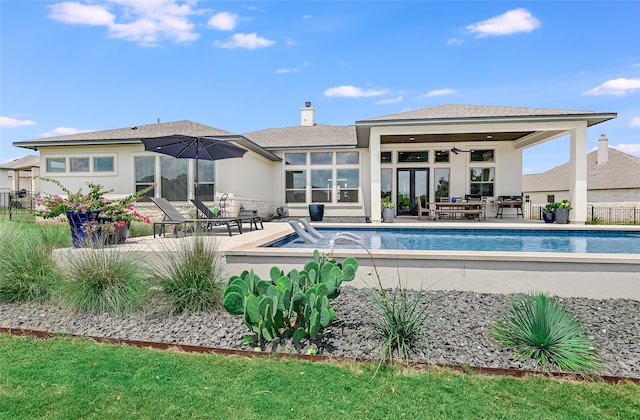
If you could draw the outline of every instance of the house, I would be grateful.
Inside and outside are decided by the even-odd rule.
[[[441,196],[461,197],[467,194],[479,194],[491,201],[499,195],[520,195],[522,191],[522,150],[569,134],[571,155],[569,195],[573,203],[586,202],[587,163],[586,158],[587,128],[616,117],[616,113],[548,109],[448,104],[356,121],[352,126],[334,126],[317,124],[311,103],[307,102],[301,110],[301,125],[293,127],[265,129],[240,135],[189,121],[163,123],[48,138],[14,142],[14,146],[40,151],[41,175],[56,177],[72,190],[81,188],[88,179],[114,189],[114,194],[127,194],[153,183],[158,185],[152,193],[176,202],[185,202],[194,195],[194,162],[173,158],[144,150],[139,138],[177,134],[210,136],[237,144],[249,150],[242,159],[231,159],[201,164],[199,179],[211,202],[222,192],[229,192],[236,209],[241,204],[248,208],[257,208],[262,214],[283,207],[292,216],[307,216],[309,203],[324,203],[326,216],[348,216],[381,222],[381,197],[390,196],[396,202],[398,215],[416,215],[419,200],[432,201]],[[577,204],[572,216],[572,222],[584,223],[586,215]]]
[[[587,202],[593,206],[630,207],[640,205],[640,158],[625,153],[609,147],[607,138],[604,134],[599,138],[598,149],[587,154]],[[570,164],[566,163],[543,173],[523,175],[523,192],[532,203],[539,203],[558,202],[564,199],[570,199],[569,192],[570,187],[569,178]]]
[[[19,191],[23,190],[28,192],[37,194],[39,191],[39,170],[40,160],[39,156],[33,155],[28,155],[21,158],[15,159],[3,165],[0,165],[0,192],[4,192]]]

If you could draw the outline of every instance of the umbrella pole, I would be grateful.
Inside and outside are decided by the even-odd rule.
[[[194,197],[197,204],[198,201],[198,162],[199,142],[199,138],[196,142],[195,163],[194,185]],[[197,214],[199,215],[199,209]]]

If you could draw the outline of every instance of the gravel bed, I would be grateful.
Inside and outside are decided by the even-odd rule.
[[[171,314],[165,306],[156,301],[136,313],[125,315],[72,313],[52,303],[36,304],[32,303],[0,304],[0,327],[36,329],[52,332],[193,345],[222,348],[252,350],[254,346],[241,344],[242,339],[249,331],[240,317],[231,315],[226,312]],[[532,361],[524,363],[512,361],[511,352],[499,348],[488,332],[497,310],[502,309],[510,296],[504,295],[456,291],[418,291],[429,308],[431,321],[427,329],[428,353],[416,356],[416,360],[428,360],[434,363],[497,368],[534,369]],[[562,298],[568,307],[579,317],[604,363],[602,375],[640,378],[640,301],[624,299],[612,299]],[[363,291],[346,286],[339,297],[332,302],[337,314],[332,325],[322,331],[314,341],[307,341],[295,346],[288,342],[275,341],[265,350],[306,354],[311,349],[321,355],[353,357],[376,357],[379,343],[364,337],[363,320],[375,316],[371,303],[363,295]]]

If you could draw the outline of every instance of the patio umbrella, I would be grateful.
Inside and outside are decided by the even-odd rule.
[[[220,138],[201,136],[194,136],[175,134],[166,136],[151,138],[140,138],[143,143],[146,151],[151,151],[179,158],[195,159],[195,173],[194,177],[195,199],[198,200],[198,163],[199,159],[214,161],[224,159],[242,157],[247,150]]]

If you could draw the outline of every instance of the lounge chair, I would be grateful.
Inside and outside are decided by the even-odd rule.
[[[237,226],[240,234],[243,234],[242,227],[242,218],[238,217],[222,217],[220,212],[217,214],[213,211],[200,200],[191,199],[190,201],[194,204],[197,208],[206,218],[206,222],[203,223],[203,225],[210,229],[217,226],[226,226],[230,237],[231,235],[231,226]]]
[[[196,223],[199,223],[204,226],[212,221],[208,218],[202,219],[187,219],[170,203],[166,199],[162,198],[150,197],[151,201],[164,213],[164,219],[161,221],[153,223],[154,239],[159,232],[160,236],[164,235],[166,226],[171,225],[175,226],[176,231],[182,228],[185,234],[189,231],[187,225],[192,224],[191,231],[194,229]],[[232,236],[231,226],[233,225],[233,220],[221,220],[221,224],[226,224],[228,230],[229,236]],[[240,234],[242,233],[241,224],[236,222]],[[238,220],[236,217],[234,220]]]
[[[357,235],[350,232],[338,232],[333,237],[329,238],[312,227],[306,219],[302,218],[301,219],[289,220],[290,225],[299,237],[303,239],[307,243],[314,244],[327,243],[334,243],[338,240],[362,244],[362,239]]]

